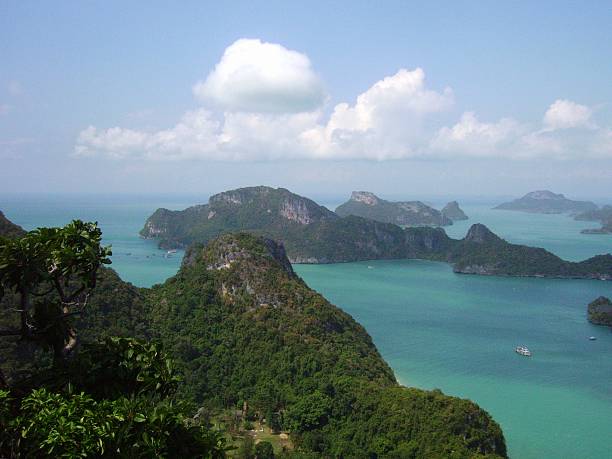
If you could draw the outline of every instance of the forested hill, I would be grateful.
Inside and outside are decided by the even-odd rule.
[[[456,272],[486,275],[498,275],[612,279],[612,255],[601,255],[579,263],[568,262],[543,249],[511,244],[498,237],[482,224],[472,225],[465,238],[458,240],[449,238],[442,228],[418,227],[402,228],[396,225],[354,216],[341,217],[308,199],[285,190],[265,187],[255,187],[235,190],[213,196],[207,205],[195,206],[182,211],[157,210],[147,221],[141,233],[143,237],[159,239],[161,247],[182,247],[195,242],[204,243],[221,234],[244,231],[282,241],[292,263],[325,263],[380,259],[414,258],[445,261],[453,264]]]
[[[478,453],[505,456],[505,446],[500,428],[487,414],[471,402],[446,396],[437,391],[431,392],[399,387],[389,367],[379,354],[366,331],[347,314],[307,287],[291,268],[282,246],[272,241],[242,233],[220,237],[205,246],[194,246],[187,253],[180,272],[164,284],[153,288],[147,295],[153,328],[183,364],[186,375],[185,394],[210,407],[236,406],[247,400],[251,408],[268,418],[279,417],[285,428],[293,432],[296,443],[305,449],[317,451],[328,457],[467,457]]]
[[[473,402],[447,396],[438,391],[424,391],[399,386],[386,362],[382,359],[367,332],[347,314],[310,289],[293,271],[282,246],[268,239],[242,233],[222,236],[205,246],[194,246],[188,250],[178,275],[151,289],[138,289],[124,282],[111,270],[102,270],[95,293],[78,323],[79,334],[85,342],[113,335],[133,336],[160,341],[178,364],[182,374],[179,399],[196,402],[212,415],[219,410],[244,406],[246,401],[252,415],[274,422],[280,429],[290,432],[294,446],[310,455],[294,457],[458,457],[506,457],[505,441],[499,425]],[[0,347],[2,370],[30,370],[32,362],[45,366],[45,359],[35,359],[24,349],[10,355],[11,348]],[[4,311],[15,298],[5,294],[2,305]]]

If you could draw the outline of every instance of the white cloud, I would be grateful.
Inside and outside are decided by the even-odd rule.
[[[318,156],[334,158],[358,158],[382,160],[403,158],[420,155],[423,141],[429,128],[428,119],[434,115],[449,109],[454,103],[452,90],[448,87],[441,93],[425,88],[425,75],[422,69],[418,68],[412,71],[401,69],[395,75],[387,77],[377,82],[366,91],[358,96],[355,105],[345,103],[337,104],[326,126],[318,126],[302,134],[302,140],[307,140]]]
[[[563,129],[579,127],[588,127],[590,123],[590,119],[593,111],[587,106],[578,104],[569,100],[558,99],[554,102],[545,113],[544,118],[544,124],[547,129]]]
[[[157,160],[169,160],[198,158],[215,159],[225,159],[217,148],[217,133],[219,126],[207,110],[202,109],[194,111],[187,112],[177,124],[172,128],[151,133],[117,127],[104,130],[99,130],[91,125],[79,134],[75,150],[76,156],[92,156],[100,153],[113,158],[141,158]]]
[[[458,123],[451,127],[442,127],[431,142],[431,151],[435,153],[449,153],[453,155],[478,156],[482,157],[506,155],[511,147],[524,129],[514,119],[504,118],[494,123],[485,123],[478,120],[473,112],[465,112]]]
[[[234,111],[283,113],[311,111],[317,108],[323,103],[325,96],[322,82],[314,72],[307,56],[277,44],[263,42],[257,39],[239,39],[226,49],[220,61],[206,79],[197,83],[193,89],[195,95],[205,103],[211,102],[225,110]]]
[[[204,103],[203,107],[186,113],[175,126],[165,130],[151,131],[120,128],[101,129],[91,126],[79,133],[74,154],[157,160],[201,159],[225,161],[252,161],[294,159],[353,159],[384,160],[414,158],[497,158],[518,159],[545,158],[549,159],[612,158],[612,130],[598,127],[592,120],[592,108],[567,100],[556,100],[546,111],[541,125],[529,125],[507,117],[491,122],[479,120],[474,112],[465,112],[455,124],[447,126],[445,121],[454,105],[454,93],[449,87],[439,91],[427,88],[424,71],[419,68],[412,70],[403,69],[378,81],[358,96],[353,104],[339,102],[326,118],[323,103],[323,86],[306,56],[278,45],[254,40],[238,40],[226,49],[224,55],[205,81],[196,84],[194,91]],[[213,110],[222,107],[222,113]]]

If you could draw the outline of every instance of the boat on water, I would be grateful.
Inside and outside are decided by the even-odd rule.
[[[597,339],[595,336],[591,336],[590,335],[589,340],[593,341]]]
[[[527,347],[523,346],[518,346],[515,348],[515,352],[521,355],[526,356],[531,356],[532,354],[530,350]]]
[[[177,250],[175,249],[170,249],[172,250],[168,250],[167,253],[168,254],[176,254],[177,252]]]

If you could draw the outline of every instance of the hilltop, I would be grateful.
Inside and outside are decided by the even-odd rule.
[[[534,213],[543,213],[550,214],[565,213],[576,214],[591,211],[597,209],[597,205],[589,201],[576,201],[568,199],[562,194],[557,194],[547,190],[540,190],[531,192],[518,199],[498,205],[493,209],[520,211]]]
[[[419,201],[391,202],[382,199],[370,192],[364,191],[354,191],[348,201],[336,208],[335,212],[341,217],[345,217],[350,215],[362,217],[386,223],[391,223],[402,226],[439,226],[452,225],[452,220],[441,212]]]

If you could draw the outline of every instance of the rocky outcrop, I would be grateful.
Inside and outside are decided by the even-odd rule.
[[[386,223],[391,223],[403,226],[443,226],[452,224],[452,220],[437,210],[419,201],[412,201],[394,202],[383,200],[370,192],[364,191],[353,191],[350,200],[336,208],[336,213],[342,217],[352,215],[370,219]]]
[[[452,201],[447,203],[441,211],[442,214],[453,221],[467,220],[469,218],[460,207],[457,201]]]
[[[547,190],[541,190],[528,193],[521,198],[515,200],[510,202],[502,203],[493,209],[520,211],[534,213],[544,213],[549,214],[568,213],[573,215],[598,209],[597,205],[589,201],[576,201],[568,199],[562,194],[557,194]]]
[[[364,203],[366,205],[373,206],[379,203],[379,198],[371,192],[363,191],[353,191],[350,198],[352,201]]]
[[[494,233],[486,226],[478,223],[471,226],[463,241],[470,242],[481,244],[496,244],[500,242],[504,242],[501,238]]]
[[[598,325],[603,325],[612,327],[612,302],[608,297],[601,296],[589,304],[587,309],[588,319],[591,323]]]

